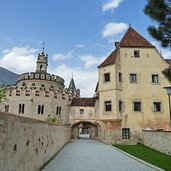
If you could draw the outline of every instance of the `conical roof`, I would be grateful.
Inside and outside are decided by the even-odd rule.
[[[72,91],[72,92],[76,92],[76,88],[73,77],[72,76],[68,89]]]
[[[142,36],[136,31],[131,27],[129,27],[129,28],[121,40],[119,44],[120,47],[139,47],[146,48],[146,47],[150,48],[154,48],[155,46],[153,45]]]

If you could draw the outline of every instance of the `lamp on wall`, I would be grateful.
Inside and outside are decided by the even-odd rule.
[[[166,86],[168,87],[164,87],[162,88],[166,89],[167,94],[169,99],[169,107],[170,121],[170,128],[171,126],[171,102],[170,98],[171,94],[171,86]]]

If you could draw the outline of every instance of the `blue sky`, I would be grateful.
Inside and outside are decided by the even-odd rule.
[[[49,56],[49,61],[48,72],[61,76],[65,79],[65,85],[67,88],[73,72],[76,87],[81,90],[81,96],[93,96],[97,81],[97,67],[114,49],[114,42],[119,41],[126,31],[130,24],[135,29],[142,35],[159,48],[159,49],[165,58],[171,57],[169,50],[163,50],[154,39],[151,38],[147,31],[147,26],[155,23],[143,13],[143,9],[147,1],[143,0],[77,0],[7,0],[1,1],[0,20],[0,66],[4,67],[19,74],[26,72],[35,71],[36,67],[36,58],[38,53],[42,52],[42,45],[45,40],[45,51]]]

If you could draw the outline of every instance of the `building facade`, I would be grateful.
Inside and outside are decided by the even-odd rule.
[[[79,136],[80,126],[84,125],[89,126],[90,137],[96,139],[106,142],[111,143],[123,142],[128,143],[141,142],[142,138],[141,129],[160,129],[169,130],[170,127],[168,99],[166,91],[162,88],[170,84],[161,72],[170,65],[162,56],[154,46],[136,31],[131,26],[122,38],[120,42],[116,42],[114,51],[98,66],[98,81],[94,98],[80,98],[80,90],[76,88],[72,77],[68,90],[64,85],[64,81],[63,78],[47,73],[48,57],[43,52],[38,55],[36,72],[26,73],[19,75],[16,86],[9,87],[6,91],[6,100],[1,103],[1,110],[7,112],[13,113],[37,119],[45,120],[49,113],[49,115],[58,117],[61,124],[70,124],[72,128],[72,135],[74,138]]]
[[[6,90],[6,97],[2,104],[1,110],[7,112],[17,114],[23,116],[37,119],[42,120],[46,120],[49,114],[51,117],[56,116],[59,123],[64,124],[69,124],[69,107],[71,103],[73,98],[76,98],[80,96],[80,92],[79,89],[73,91],[73,90],[69,88],[65,88],[64,83],[64,79],[59,76],[47,73],[48,60],[48,56],[43,53],[38,54],[36,72],[26,73],[19,75],[17,82],[15,86],[8,87]]]
[[[141,142],[141,129],[162,129],[166,130],[170,129],[169,122],[169,114],[168,97],[163,87],[168,86],[169,83],[162,73],[163,70],[169,66],[169,65],[156,48],[136,31],[130,27],[122,38],[120,42],[116,42],[115,49],[98,67],[98,82],[96,90],[96,101],[94,107],[93,122],[98,123],[99,131],[99,138],[107,142]],[[75,115],[75,121],[81,121],[82,115],[80,111],[80,114]],[[79,113],[81,106],[75,104],[75,113]],[[90,123],[90,118],[83,117]],[[69,116],[72,120],[73,123],[73,117]]]

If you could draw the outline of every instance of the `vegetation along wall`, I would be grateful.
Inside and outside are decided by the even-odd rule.
[[[69,127],[65,126],[56,125],[42,121],[36,120],[18,116],[13,114],[9,114],[0,112],[0,170],[17,171],[37,171],[49,160],[67,143],[71,140],[71,130]]]

